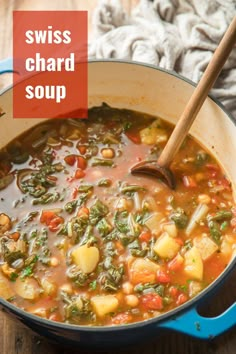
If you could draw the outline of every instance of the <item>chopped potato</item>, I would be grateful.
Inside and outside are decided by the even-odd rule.
[[[156,120],[149,126],[148,127],[141,130],[140,133],[141,142],[144,144],[150,145],[163,142],[166,142],[168,138],[167,134],[165,130],[160,128],[160,121],[158,120]]]
[[[45,278],[43,278],[41,282],[42,287],[45,293],[50,296],[55,295],[57,288],[56,284],[53,282]]]
[[[91,298],[91,303],[95,312],[99,317],[103,317],[107,314],[108,314],[117,310],[119,303],[118,299],[113,295],[101,295],[99,296],[95,296]]]
[[[223,253],[223,254],[228,256],[229,255],[232,253],[232,248],[234,244],[234,238],[232,236],[226,235],[225,236],[222,241],[220,249],[221,253]]]
[[[142,283],[155,282],[156,278],[156,273],[159,268],[159,265],[147,259],[141,258],[137,258],[132,262],[130,263],[129,274],[131,283],[134,284]]]
[[[75,246],[71,254],[73,262],[81,269],[83,273],[87,274],[93,272],[95,269],[99,261],[99,251],[97,247],[91,246],[90,248],[86,243],[85,245],[79,246]]]
[[[185,272],[190,278],[198,280],[202,280],[203,276],[203,263],[200,252],[197,247],[193,246],[192,248],[187,251],[184,255],[184,270]]]
[[[27,278],[24,280],[19,277],[18,277],[14,285],[14,288],[17,294],[23,298],[29,300],[34,300],[38,297],[40,290],[40,288],[36,280],[32,278]]]
[[[43,308],[39,307],[41,308],[37,308],[29,312],[31,313],[38,316],[43,318],[47,318],[47,311],[46,309],[42,307]]]
[[[191,298],[195,296],[201,291],[203,286],[202,285],[200,282],[193,280],[189,282],[189,295]]]
[[[218,247],[214,241],[206,235],[204,234],[200,236],[194,238],[193,243],[195,247],[199,250],[202,260],[204,261],[210,258],[218,249]]]
[[[2,275],[1,270],[0,272],[0,297],[1,297],[7,300],[7,299],[11,298],[14,294],[14,293],[10,285],[8,280]]]
[[[159,212],[155,212],[146,220],[145,225],[149,228],[152,233],[158,235],[161,231],[161,224],[164,219],[164,215],[163,214]]]
[[[180,249],[180,244],[176,242],[175,238],[171,237],[167,232],[164,232],[157,240],[155,244],[154,245],[153,249],[157,255],[163,258],[166,258],[170,259],[174,257],[178,252]]]
[[[178,230],[175,223],[174,222],[170,222],[163,225],[163,230],[167,232],[169,235],[169,236],[173,237],[177,237],[178,231]]]
[[[10,219],[6,214],[2,213],[0,215],[0,235],[4,234],[5,232],[10,230],[11,228],[11,221]]]

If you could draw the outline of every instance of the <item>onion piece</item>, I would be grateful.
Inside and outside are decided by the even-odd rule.
[[[188,235],[189,236],[200,221],[205,217],[209,210],[209,208],[207,204],[200,203],[195,210],[192,215],[185,231],[186,235]]]
[[[135,210],[138,211],[142,210],[142,204],[141,197],[139,192],[135,192],[133,195],[134,203]]]

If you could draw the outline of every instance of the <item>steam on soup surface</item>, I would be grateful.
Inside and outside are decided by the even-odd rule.
[[[233,255],[236,242],[236,209],[234,205],[230,183],[214,159],[188,136],[171,166],[177,179],[177,188],[173,191],[158,179],[130,175],[130,167],[144,159],[157,159],[173,128],[158,118],[131,111],[114,109],[104,105],[89,110],[89,120],[69,119],[48,121],[25,133],[13,141],[0,152],[0,296],[26,311],[51,320],[83,325],[116,325],[140,321],[159,315],[184,303],[195,296],[213,281],[226,267]]]

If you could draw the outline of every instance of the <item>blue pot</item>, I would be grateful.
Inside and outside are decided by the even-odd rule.
[[[65,324],[46,320],[26,312],[0,298],[0,305],[2,310],[41,335],[55,340],[62,343],[75,344],[96,347],[107,347],[118,346],[139,342],[155,336],[164,330],[171,330],[181,332],[200,339],[210,339],[223,333],[236,325],[236,302],[218,317],[206,318],[198,314],[198,307],[218,289],[235,267],[236,257],[234,258],[223,273],[209,286],[193,299],[173,310],[158,317],[132,324],[115,326],[93,327]],[[113,103],[109,96],[115,83],[119,84],[125,80],[131,80],[131,91],[124,85],[124,101],[120,107],[124,106],[142,111],[142,106],[145,95],[152,97],[152,91],[157,92],[155,97],[159,97],[158,92],[160,85],[165,94],[169,94],[178,113],[167,112],[172,108],[168,107],[166,115],[170,115],[173,120],[177,119],[179,112],[182,108],[194,88],[194,84],[176,74],[151,66],[133,62],[115,61],[95,61],[89,63],[89,92],[92,92],[91,96],[99,96],[101,91],[101,96],[100,100],[107,96],[107,102],[113,106],[117,99]],[[236,138],[236,128],[232,118],[214,98],[208,97],[205,109],[212,109],[222,115],[230,126],[229,132],[233,130]],[[0,95],[0,104],[8,116],[12,115],[9,99],[10,88]],[[0,62],[0,73],[12,72],[12,61],[11,59]],[[155,114],[156,106],[149,99],[146,113]],[[192,134],[196,136],[201,142],[202,131],[199,124]],[[226,160],[225,165],[232,177],[234,172],[230,171],[230,163]],[[21,127],[18,126],[17,131],[12,131],[12,137],[19,134]],[[99,75],[102,75],[97,89],[96,83],[90,83],[91,80],[99,81]],[[217,153],[218,139],[214,144]],[[23,67],[19,63],[19,73]],[[211,150],[212,141],[207,148]],[[166,107],[161,100],[160,106]],[[23,123],[22,130],[27,129]],[[218,159],[225,155],[219,154]],[[179,92],[183,87],[183,93]],[[168,83],[165,88],[166,79]],[[164,113],[159,115],[165,117]]]

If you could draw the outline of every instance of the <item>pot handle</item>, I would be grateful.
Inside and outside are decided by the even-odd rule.
[[[8,73],[12,73],[13,71],[13,62],[12,58],[6,58],[8,59],[1,60],[0,63],[0,74]]]
[[[7,58],[3,60],[0,60],[0,76],[1,74],[10,73],[15,73],[21,75],[19,76],[23,76],[25,72],[24,68],[24,64],[22,60],[18,59],[14,61],[14,68],[13,67],[13,58]],[[15,71],[14,69],[15,68]]]
[[[227,310],[218,316],[209,318],[199,315],[195,306],[186,312],[168,320],[164,321],[158,325],[158,328],[169,329],[184,333],[188,335],[196,337],[200,339],[211,339],[223,333],[236,325],[236,302],[227,309]]]

